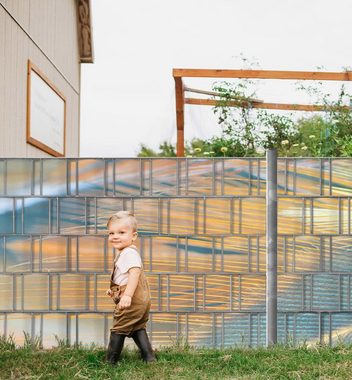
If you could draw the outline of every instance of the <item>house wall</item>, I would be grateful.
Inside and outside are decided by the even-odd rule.
[[[0,157],[46,157],[50,155],[26,142],[27,92],[27,67],[29,59],[66,98],[66,157],[79,156],[79,139],[80,69],[79,44],[78,39],[76,2],[72,0],[0,0]]]

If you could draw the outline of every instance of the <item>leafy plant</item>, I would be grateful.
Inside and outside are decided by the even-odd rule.
[[[256,151],[255,142],[256,119],[253,117],[252,100],[256,95],[254,90],[251,91],[254,82],[246,79],[235,83],[225,82],[218,82],[214,84],[213,89],[219,94],[216,99],[217,103],[213,110],[218,119],[218,123],[222,128],[222,137],[228,140],[238,148],[241,144],[240,152],[244,147],[245,155],[251,156]]]
[[[140,152],[138,153],[138,157],[176,157],[176,153],[175,148],[172,144],[165,141],[159,145],[159,151],[157,152],[143,144],[141,144],[140,148]]]
[[[351,107],[352,101],[352,95],[347,92],[344,85],[342,85],[335,100],[332,94],[323,92],[321,82],[318,82],[314,85],[306,86],[299,82],[298,90],[306,92],[312,98],[314,103],[323,105],[324,111],[323,116],[313,116],[308,123],[303,120],[297,126],[300,133],[307,141],[307,127],[312,130],[309,136],[315,135],[316,140],[310,137],[311,144],[306,144],[310,148],[312,156],[329,156],[336,157],[350,155],[349,144],[349,137],[352,133],[352,111]]]
[[[294,142],[295,138],[295,128],[294,123],[290,117],[281,115],[271,114],[266,111],[259,111],[257,116],[259,122],[261,126],[261,131],[257,132],[257,145],[262,147],[266,149],[278,148],[279,153],[287,153],[287,151]]]

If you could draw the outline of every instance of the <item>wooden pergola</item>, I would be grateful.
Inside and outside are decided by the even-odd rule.
[[[202,99],[185,97],[185,92],[193,92],[215,96],[220,95],[213,92],[193,89],[185,87],[182,78],[230,78],[237,79],[241,78],[262,79],[295,80],[310,80],[333,81],[352,81],[352,71],[338,72],[318,72],[296,71],[282,71],[260,70],[232,70],[210,69],[173,69],[173,75],[175,82],[176,114],[177,136],[177,157],[184,157],[184,104],[214,106],[218,104],[218,101],[214,99]],[[253,108],[280,110],[311,111],[320,111],[326,109],[326,106],[320,105],[296,104],[274,103],[267,103],[263,101],[255,99],[249,99]],[[233,100],[226,103],[230,106],[239,107],[238,101]]]

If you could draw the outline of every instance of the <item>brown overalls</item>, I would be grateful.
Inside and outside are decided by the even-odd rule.
[[[129,336],[135,331],[142,329],[144,329],[149,318],[149,312],[151,304],[150,297],[150,289],[142,267],[141,271],[136,289],[132,298],[130,307],[123,309],[118,309],[118,304],[125,290],[127,285],[116,285],[113,281],[116,266],[115,263],[118,260],[114,261],[114,266],[110,282],[110,288],[112,292],[112,298],[116,305],[114,310],[113,319],[113,326],[111,330],[113,332]]]

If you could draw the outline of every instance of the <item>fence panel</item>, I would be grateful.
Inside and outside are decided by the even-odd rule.
[[[24,332],[41,337],[45,346],[56,344],[55,338],[76,342],[106,344],[111,323],[113,305],[105,295],[114,254],[106,239],[106,221],[112,213],[122,209],[134,210],[139,222],[139,247],[152,290],[152,312],[148,329],[154,345],[187,344],[198,346],[225,347],[235,345],[265,345],[265,213],[266,161],[262,158],[221,158],[83,159],[0,159],[0,334],[13,334],[20,344]],[[351,306],[352,245],[351,228],[352,159],[295,159],[288,158],[278,160],[278,342],[319,342],[332,344],[342,339],[350,342],[352,313]]]

